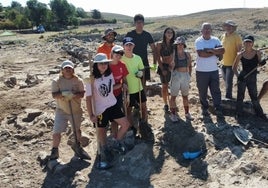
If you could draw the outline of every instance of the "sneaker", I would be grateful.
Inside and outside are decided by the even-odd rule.
[[[164,111],[167,112],[169,111],[169,107],[166,103],[166,105],[164,105]]]
[[[87,152],[79,145],[81,144],[78,144],[74,143],[71,147],[75,154],[75,156],[81,158],[79,159],[83,159],[90,160],[91,158]]]
[[[59,158],[59,153],[58,148],[54,148],[54,146],[51,151],[51,154],[49,159],[51,160],[55,160]]]
[[[189,113],[185,114],[185,118],[190,121],[194,120],[194,118],[190,115],[192,114]]]
[[[177,115],[173,114],[170,114],[170,116],[169,116],[172,122],[176,122],[180,120],[178,118]]]

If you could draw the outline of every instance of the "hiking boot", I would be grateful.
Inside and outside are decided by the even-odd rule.
[[[90,160],[91,158],[88,154],[80,145],[81,144],[78,144],[74,143],[71,147],[75,154],[75,156],[80,158],[81,159]]]
[[[172,122],[178,122],[179,121],[178,116],[172,113],[173,114],[169,114],[171,115],[169,116]]]
[[[169,107],[166,103],[166,105],[164,105],[164,111],[167,112],[169,111]]]
[[[54,146],[51,151],[51,154],[49,158],[51,160],[55,160],[59,158],[59,153],[58,148],[54,148]]]
[[[194,120],[194,118],[190,115],[192,114],[189,113],[185,114],[185,118],[190,121]]]

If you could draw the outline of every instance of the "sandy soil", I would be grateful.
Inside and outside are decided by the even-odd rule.
[[[39,39],[37,34],[32,40],[23,40],[14,44],[1,43],[0,101],[0,119],[1,123],[0,130],[1,151],[0,156],[0,171],[1,187],[11,188],[28,187],[78,187],[99,188],[114,187],[118,188],[129,187],[137,188],[150,187],[160,188],[179,187],[268,187],[268,154],[267,145],[252,140],[246,145],[241,144],[235,137],[233,133],[234,128],[238,125],[251,131],[255,139],[268,143],[268,123],[262,120],[249,115],[238,124],[230,107],[224,111],[224,119],[219,119],[213,114],[208,118],[203,118],[200,113],[200,107],[194,73],[192,78],[190,96],[190,111],[195,119],[190,122],[186,121],[183,112],[181,97],[176,98],[179,109],[180,121],[173,124],[163,110],[163,103],[161,98],[158,75],[152,71],[152,80],[148,99],[149,117],[149,123],[152,127],[154,135],[154,142],[150,143],[140,140],[136,141],[135,147],[124,156],[116,156],[113,168],[105,171],[101,171],[95,168],[96,146],[95,131],[86,113],[84,115],[82,125],[83,134],[89,138],[90,144],[84,149],[91,155],[91,161],[72,160],[73,153],[67,142],[70,131],[63,135],[60,150],[61,167],[55,172],[46,171],[41,168],[37,159],[38,155],[49,153],[51,146],[51,134],[54,117],[54,101],[51,96],[50,88],[51,80],[58,75],[52,73],[63,60],[71,57],[61,48],[67,43],[61,40],[57,42],[45,39]],[[186,151],[196,151],[202,149],[203,153],[198,158],[187,160],[183,158],[182,153]],[[76,73],[83,78],[88,75],[88,68],[77,60]],[[267,78],[267,65],[259,69],[258,80],[258,88],[260,88],[263,80]],[[36,78],[34,84],[26,85],[27,74]],[[268,112],[267,95],[261,101],[264,111]],[[93,44],[86,44],[81,41],[75,41],[80,45],[87,48]],[[12,77],[16,77],[16,83],[10,85],[8,81],[12,81]],[[222,92],[224,88],[222,78],[221,80]],[[85,111],[85,101],[83,101],[83,108]],[[249,100],[248,95],[245,100]],[[29,117],[30,113],[33,117]]]

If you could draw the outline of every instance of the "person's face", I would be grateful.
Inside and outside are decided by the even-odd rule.
[[[112,52],[112,56],[113,60],[118,61],[119,61],[124,53],[123,51],[120,51],[116,52]]]
[[[209,39],[211,35],[212,32],[211,25],[204,25],[201,31],[203,36],[205,39]]]
[[[232,26],[228,24],[225,24],[224,27],[223,27],[227,34],[228,33],[233,33],[235,31],[235,27]]]
[[[108,68],[108,66],[109,62],[104,62],[100,63],[97,63],[98,70],[99,70],[101,74],[105,74],[104,73]]]
[[[253,48],[254,42],[250,41],[245,41],[243,42],[245,49],[249,49]]]
[[[66,67],[62,69],[62,71],[63,77],[68,78],[66,79],[71,78],[73,77],[74,69],[73,69],[70,67]]]
[[[135,26],[137,30],[143,30],[144,24],[145,23],[141,20],[137,20],[135,23]]]
[[[173,36],[173,31],[169,29],[165,32],[165,36],[167,39],[171,39]]]
[[[130,43],[124,45],[124,49],[125,53],[130,54],[128,53],[132,53],[135,45],[134,45]]]
[[[109,34],[105,36],[105,40],[109,43],[113,43],[115,39],[115,34],[112,32],[109,33]]]

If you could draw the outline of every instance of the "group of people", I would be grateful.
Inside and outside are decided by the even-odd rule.
[[[190,113],[188,98],[192,73],[192,56],[186,49],[186,40],[183,36],[175,37],[175,30],[168,26],[164,31],[162,40],[155,43],[151,34],[143,29],[144,23],[144,16],[138,13],[134,18],[135,29],[127,33],[123,40],[122,46],[115,44],[117,32],[112,29],[105,30],[103,37],[104,42],[98,47],[92,62],[90,78],[84,82],[74,73],[74,65],[71,61],[67,60],[62,63],[60,76],[52,81],[52,96],[57,102],[53,134],[53,144],[50,159],[56,159],[60,156],[58,149],[61,137],[61,133],[65,131],[69,120],[73,127],[76,140],[72,147],[76,156],[82,159],[91,159],[81,146],[81,132],[80,128],[82,112],[81,105],[81,99],[86,95],[86,105],[88,114],[96,129],[101,159],[106,163],[111,160],[111,149],[124,154],[127,148],[122,141],[128,130],[133,130],[134,136],[139,131],[141,136],[145,138],[147,133],[142,131],[144,127],[134,127],[133,114],[133,109],[138,108],[140,112],[140,126],[148,126],[148,120],[146,88],[146,81],[150,79],[150,67],[147,48],[151,47],[154,65],[158,64],[157,73],[159,74],[162,85],[162,96],[164,104],[164,112],[170,112],[170,120],[174,122],[179,120],[176,98],[181,91],[185,118],[190,121],[194,119]],[[221,94],[218,63],[222,60],[222,73],[226,88],[225,97],[232,99],[233,75],[238,76],[237,113],[239,117],[243,115],[240,107],[243,102],[245,90],[247,86],[257,116],[265,117],[259,102],[268,89],[268,81],[264,83],[261,92],[257,97],[256,67],[265,63],[261,60],[261,53],[253,48],[254,40],[253,36],[246,36],[243,41],[235,31],[237,26],[233,21],[227,20],[223,25],[225,32],[221,39],[212,35],[212,27],[210,23],[203,23],[201,29],[202,35],[195,40],[195,48],[197,53],[196,64],[196,82],[203,116],[209,116],[207,95],[209,89],[212,97],[215,110],[217,116],[222,116],[221,101]],[[107,128],[111,125],[112,147],[107,146]],[[242,70],[238,73],[238,62],[242,62]]]

